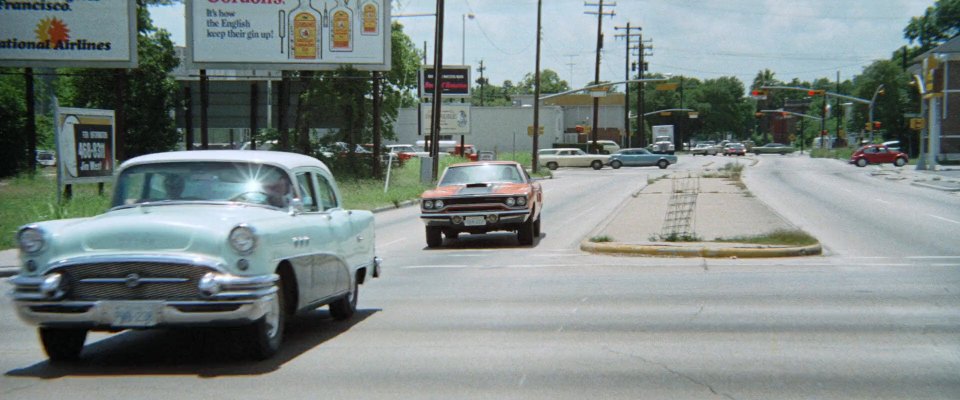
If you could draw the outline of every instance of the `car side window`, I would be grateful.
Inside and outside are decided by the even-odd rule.
[[[318,211],[318,209],[313,181],[310,174],[306,172],[297,173],[297,181],[302,198],[301,197],[305,211],[312,212]]]
[[[318,184],[317,191],[323,211],[338,207],[337,198],[332,186],[326,178],[321,175],[317,175],[317,182]]]

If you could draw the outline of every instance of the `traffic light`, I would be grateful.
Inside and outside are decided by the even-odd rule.
[[[866,122],[865,125],[865,130],[868,131],[872,131],[873,127],[871,122]]]
[[[751,92],[751,96],[756,97],[762,97],[767,95],[767,94],[766,90],[752,90]]]
[[[808,90],[807,95],[810,96],[821,95],[825,94],[825,90]]]
[[[879,121],[874,121],[873,124],[873,130],[876,131],[881,129],[881,122]]]

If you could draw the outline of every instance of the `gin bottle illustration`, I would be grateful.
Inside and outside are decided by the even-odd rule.
[[[335,5],[330,11],[330,35],[330,51],[345,52],[349,52],[353,50],[353,11],[348,6],[349,0],[337,0]]]
[[[361,18],[361,35],[378,35],[380,30],[380,6],[376,0],[364,0],[360,6]]]
[[[289,20],[289,46],[288,58],[300,60],[310,60],[317,59],[322,57],[322,45],[320,25],[323,13],[313,8],[310,0],[297,0],[297,7],[288,12]]]

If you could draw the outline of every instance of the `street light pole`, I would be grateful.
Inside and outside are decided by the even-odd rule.
[[[878,95],[882,93],[884,88],[884,84],[880,84],[876,89],[871,99],[869,104],[868,121],[872,126],[874,121],[874,113],[875,101]],[[871,132],[873,132],[872,127]],[[872,134],[871,137],[872,140]]]
[[[461,65],[466,65],[465,62],[465,28],[466,30],[465,22],[467,18],[471,19],[475,19],[475,14],[471,13],[462,14],[462,56]]]

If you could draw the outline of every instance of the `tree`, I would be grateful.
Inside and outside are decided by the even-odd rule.
[[[899,139],[904,147],[908,147],[911,151],[917,148],[915,141],[907,142],[909,130],[904,114],[916,110],[911,110],[910,93],[917,90],[910,85],[910,76],[895,62],[883,60],[879,60],[864,69],[862,73],[853,79],[853,92],[854,96],[866,99],[872,99],[874,93],[878,93],[874,105],[873,120],[881,122],[884,139]],[[860,107],[855,115],[853,123],[855,127],[864,127],[869,117],[869,107]],[[883,85],[882,92],[876,92]]]
[[[569,84],[564,80],[560,79],[559,75],[554,71],[550,69],[545,69],[541,71],[541,77],[540,88],[542,94],[551,93],[558,93],[570,90]],[[519,85],[525,93],[533,93],[535,90],[535,75],[532,73],[527,73]]]
[[[338,161],[333,161],[332,168],[339,168],[359,176],[367,175],[368,168],[362,168],[352,151],[356,144],[373,142],[372,87],[372,77],[370,72],[360,71],[350,67],[343,67],[338,70],[304,75],[308,81],[308,87],[301,95],[298,119],[301,130],[323,126],[331,128],[335,133],[324,140],[328,142],[338,141],[347,143],[350,151],[342,166]],[[421,56],[411,40],[404,32],[401,24],[394,22],[392,26],[391,49],[391,70],[384,73],[383,97],[383,138],[395,138],[394,126],[400,107],[410,107],[416,104],[415,92]]]
[[[721,78],[704,81],[694,96],[694,100],[699,104],[700,118],[703,122],[702,129],[709,133],[731,133],[738,137],[743,137],[742,127],[746,115],[743,114],[741,105],[744,101],[744,84],[735,77],[721,77]]]
[[[904,37],[912,43],[917,42],[920,48],[918,53],[929,50],[959,34],[960,34],[960,0],[937,0],[933,6],[927,8],[923,16],[913,17],[904,30]]]
[[[0,177],[12,176],[27,165],[29,155],[26,150],[28,146],[26,135],[22,134],[25,126],[24,116],[26,108],[24,101],[24,76],[15,72],[19,69],[7,68],[0,68]]]
[[[67,84],[68,88],[61,91],[62,104],[76,107],[114,109],[124,106],[125,117],[122,122],[126,135],[117,142],[124,146],[118,149],[118,154],[125,158],[173,149],[179,138],[173,120],[168,111],[176,107],[178,103],[176,84],[169,74],[179,63],[169,33],[153,25],[146,6],[157,1],[138,0],[137,14],[138,24],[138,49],[139,67],[116,75],[105,70],[89,69],[73,70]],[[123,97],[118,97],[115,88],[119,84],[125,88]]]

